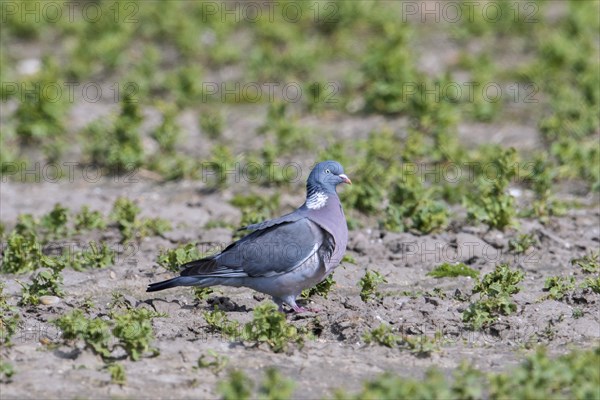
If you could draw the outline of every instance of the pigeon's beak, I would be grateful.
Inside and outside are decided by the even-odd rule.
[[[344,182],[351,185],[352,183],[350,179],[344,174],[340,174],[339,177],[342,178],[343,182]]]

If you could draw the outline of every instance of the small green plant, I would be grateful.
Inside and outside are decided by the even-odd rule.
[[[260,399],[267,400],[274,400],[287,399],[291,398],[293,393],[295,384],[293,380],[285,378],[273,367],[271,367],[266,370],[264,378],[259,387],[258,393]]]
[[[555,276],[546,278],[544,286],[544,291],[548,292],[546,298],[557,300],[561,300],[570,292],[575,289],[575,281],[574,277],[561,277]]]
[[[253,386],[252,382],[242,371],[234,370],[229,372],[228,380],[219,381],[217,388],[223,399],[224,400],[247,400],[251,398]]]
[[[329,293],[335,285],[336,283],[333,278],[333,274],[330,274],[323,280],[315,286],[311,288],[303,290],[300,297],[307,299],[315,295],[319,295],[326,299],[327,299]]]
[[[454,264],[445,263],[438,266],[426,275],[436,278],[466,276],[473,278],[477,278],[479,275],[479,271],[473,269],[467,266],[463,263]]]
[[[381,299],[384,295],[378,291],[378,286],[382,283],[387,283],[387,281],[383,275],[376,271],[370,272],[372,271],[367,270],[364,275],[360,280],[358,284],[361,289],[360,293],[361,301],[366,302],[376,299]]]
[[[106,228],[106,223],[102,215],[99,211],[91,211],[87,205],[84,205],[80,211],[80,212],[75,215],[74,220],[74,226],[76,231],[79,232],[98,229],[99,230]]]
[[[513,217],[516,212],[514,206],[514,200],[507,190],[511,179],[515,176],[516,170],[516,152],[514,148],[512,148],[502,151],[503,152],[491,161],[497,176],[489,177],[482,175],[477,179],[474,191],[465,198],[465,204],[467,208],[468,216],[470,220],[481,222],[492,228],[504,229],[513,223]]]
[[[236,160],[228,146],[221,144],[216,144],[211,151],[212,156],[209,160],[202,162],[202,178],[209,188],[214,189],[222,189],[227,186],[229,173],[236,167]]]
[[[584,286],[591,289],[594,293],[600,294],[600,276],[597,276],[593,278],[592,277],[586,278],[584,282]]]
[[[116,223],[122,237],[122,243],[136,238],[140,238],[153,235],[160,235],[172,228],[168,221],[159,218],[143,219],[138,218],[141,209],[132,201],[123,197],[119,197],[115,202],[110,217]]]
[[[600,346],[590,350],[578,350],[557,358],[549,358],[544,348],[539,348],[534,354],[530,355],[519,365],[505,372],[484,374],[471,365],[463,364],[454,372],[452,379],[446,378],[442,372],[435,368],[428,369],[423,380],[411,379],[394,375],[388,372],[372,380],[365,382],[362,389],[358,394],[351,396],[340,390],[336,392],[336,400],[347,399],[474,399],[486,398],[497,399],[520,398],[546,398],[551,399],[568,398],[587,399],[596,398],[600,381]]]
[[[85,144],[85,152],[90,161],[94,164],[103,167],[116,174],[122,174],[140,167],[144,160],[144,155],[140,131],[142,119],[137,99],[129,93],[123,98],[120,114],[107,123],[103,120],[94,121],[84,130]]]
[[[197,368],[206,369],[206,368],[210,369],[213,373],[217,375],[227,366],[228,362],[228,358],[220,355],[213,350],[209,349],[206,354],[200,356],[197,362]]]
[[[154,335],[151,320],[162,315],[144,308],[135,308],[129,310],[125,313],[114,315],[115,326],[112,330],[113,335],[119,340],[119,344],[133,361],[139,360],[142,355],[150,351],[154,357],[159,354],[158,348],[152,348],[150,345],[154,339]]]
[[[210,138],[214,140],[219,139],[221,136],[223,131],[224,119],[220,112],[215,111],[207,113],[201,113],[199,121],[201,130]]]
[[[51,211],[47,214],[42,217],[40,223],[42,228],[44,228],[46,232],[46,237],[57,238],[66,235],[67,231],[68,213],[68,209],[57,203]]]
[[[572,265],[577,266],[585,273],[591,274],[600,272],[599,252],[594,252],[579,258],[572,259],[571,262]]]
[[[9,236],[3,254],[1,268],[2,272],[7,273],[21,273],[33,271],[41,266],[41,260],[43,259],[42,248],[35,235],[30,233],[22,234],[13,231]]]
[[[130,240],[134,236],[137,225],[138,215],[140,212],[140,208],[132,201],[124,197],[118,197],[115,202],[110,216],[113,221],[115,221],[124,241]]]
[[[111,352],[109,348],[111,337],[109,325],[105,320],[98,318],[86,318],[81,310],[75,309],[71,313],[61,316],[51,322],[61,330],[61,336],[64,341],[82,340],[86,346],[104,358],[109,358]]]
[[[302,348],[304,341],[304,336],[305,332],[288,323],[284,313],[278,311],[274,304],[265,304],[255,307],[253,314],[253,319],[250,323],[245,324],[242,331],[244,340],[254,342],[257,344],[262,343],[267,343],[273,352],[278,352],[287,351],[289,343],[295,343]]]
[[[15,371],[13,365],[3,360],[0,360],[0,377],[5,377],[3,378],[9,379],[14,375]],[[4,382],[1,380],[0,380],[0,381]]]
[[[111,381],[113,384],[124,385],[126,382],[126,371],[123,365],[118,363],[111,363],[106,367],[111,377]]]
[[[176,107],[161,104],[163,111],[163,118],[162,122],[151,134],[152,138],[156,140],[162,154],[158,156],[163,158],[166,154],[170,155],[174,153],[175,147],[181,135],[181,127],[176,123],[177,111]]]
[[[366,344],[374,343],[391,348],[404,348],[419,356],[428,356],[433,352],[439,350],[439,346],[438,344],[439,338],[437,334],[435,338],[431,338],[425,335],[420,335],[414,336],[404,335],[402,336],[395,334],[390,326],[382,323],[377,327],[368,332],[363,335],[363,339]]]
[[[166,269],[172,272],[180,272],[179,267],[188,262],[202,258],[202,254],[198,249],[195,243],[188,243],[173,249],[162,250],[159,254],[157,260],[157,264]]]
[[[153,355],[158,355],[158,349],[152,348],[150,344],[154,337],[151,319],[165,315],[142,308],[134,308],[118,314],[111,312],[112,319],[87,318],[81,310],[75,310],[52,321],[62,332],[62,340],[67,341],[82,340],[86,346],[106,360],[113,359],[112,352],[118,347],[122,348],[133,361],[139,360],[145,353],[149,352]]]
[[[3,292],[5,286],[4,283],[0,282],[0,345],[5,346],[10,346],[12,336],[16,333],[20,319],[18,311],[15,307],[10,306],[7,301],[5,294]]]
[[[310,132],[305,128],[300,127],[290,115],[287,115],[287,106],[286,102],[271,102],[268,109],[266,123],[258,129],[259,134],[273,134],[275,138],[276,148],[279,154],[289,153],[291,149],[309,149],[312,145],[310,138]]]
[[[511,295],[518,292],[521,289],[517,286],[523,279],[523,273],[516,270],[511,270],[507,264],[496,265],[496,267],[494,271],[485,275],[482,279],[478,280],[473,289],[473,294],[479,293],[479,299],[471,303],[467,309],[462,313],[463,321],[468,323],[472,329],[477,330],[488,326],[497,320],[498,315],[507,315],[516,311],[516,305],[512,300]]]
[[[295,385],[293,381],[284,377],[274,368],[270,367],[265,372],[264,378],[258,388],[258,394],[257,398],[264,400],[277,400],[291,398]],[[236,370],[231,370],[227,379],[219,382],[217,388],[224,400],[247,400],[253,397],[253,392],[254,384],[242,371]]]
[[[373,343],[374,343],[391,348],[395,348],[402,342],[402,338],[398,335],[394,334],[392,328],[388,325],[382,323],[377,327],[367,332],[363,335],[363,339],[367,345]]]
[[[522,234],[517,237],[509,240],[509,250],[514,252],[516,254],[521,254],[526,253],[528,249],[539,243],[533,234]]]
[[[17,282],[22,286],[22,298],[19,304],[26,305],[35,305],[39,304],[39,298],[46,295],[63,296],[63,292],[61,287],[63,282],[63,278],[61,273],[65,266],[65,264],[59,260],[43,257],[43,261],[45,268],[38,272],[32,279],[31,284],[25,284],[21,282]]]
[[[71,261],[71,265],[73,269],[81,271],[82,270],[92,268],[104,268],[113,265],[116,257],[116,252],[110,248],[106,243],[97,243],[92,241],[88,243],[89,248],[83,251],[74,253]]]
[[[203,313],[203,316],[209,327],[216,331],[221,332],[225,336],[232,339],[238,339],[240,336],[240,324],[236,321],[230,321],[224,311],[220,310],[215,305],[214,310]]]

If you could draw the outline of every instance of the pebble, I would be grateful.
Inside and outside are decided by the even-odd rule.
[[[39,299],[41,304],[48,305],[56,304],[60,302],[60,298],[56,296],[41,296]]]
[[[114,280],[115,278],[116,280],[116,275],[114,271],[110,271],[109,275],[110,279]]]

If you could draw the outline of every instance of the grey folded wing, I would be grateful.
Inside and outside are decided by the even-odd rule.
[[[305,261],[316,253],[322,258],[330,257],[334,247],[333,240],[329,234],[316,224],[305,218],[290,222],[284,222],[270,227],[255,231],[229,246],[220,254],[185,264],[181,276],[198,276],[232,278],[239,277],[269,277],[287,273],[302,265]]]

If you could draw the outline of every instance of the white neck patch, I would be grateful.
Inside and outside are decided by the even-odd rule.
[[[321,192],[313,192],[308,198],[306,202],[306,206],[310,209],[315,210],[322,208],[326,203],[328,199],[328,197],[325,193]]]

